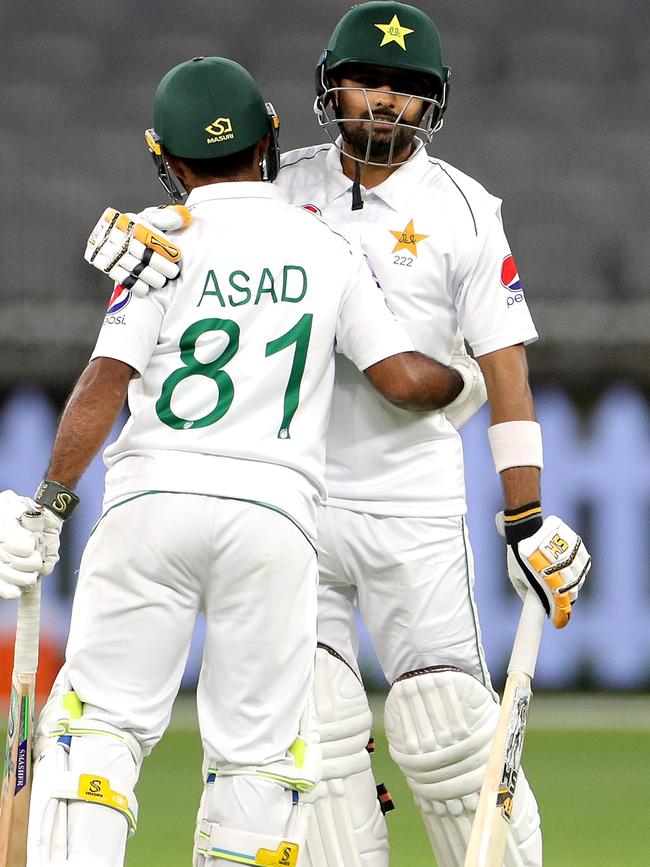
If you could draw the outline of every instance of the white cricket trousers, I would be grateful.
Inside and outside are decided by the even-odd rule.
[[[206,614],[206,634],[197,698],[200,729],[205,753],[216,761],[239,765],[258,765],[281,759],[298,734],[299,720],[311,688],[316,638],[316,595],[317,575],[315,551],[299,528],[288,517],[259,504],[194,494],[154,493],[136,497],[109,510],[99,522],[83,553],[65,660],[69,683],[82,702],[93,707],[93,718],[134,734],[146,756],[166,729],[185,666],[196,618],[201,609]]]
[[[374,645],[380,663],[389,683],[406,672],[437,665],[455,666],[492,688],[483,651],[474,594],[474,570],[472,554],[463,517],[422,518],[377,516],[334,507],[320,509],[318,528],[319,587],[318,618],[319,640],[339,652],[358,674],[356,658],[358,643],[354,612],[357,606]]]

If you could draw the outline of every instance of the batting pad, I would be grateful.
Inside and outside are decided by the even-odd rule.
[[[433,667],[404,675],[393,684],[386,701],[384,722],[391,755],[405,775],[420,810],[439,867],[463,867],[464,860],[499,711],[491,692],[475,678],[453,667]],[[542,867],[542,845],[537,804],[522,770],[519,771],[504,867]]]
[[[349,867],[388,867],[388,842],[386,825],[379,803],[367,747],[372,723],[372,716],[363,686],[356,675],[342,659],[324,647],[319,646],[316,655],[314,696],[322,749],[322,780],[306,798],[313,806],[307,833],[307,851],[300,857],[300,867],[332,867],[337,864]]]
[[[300,848],[298,844],[289,840],[230,828],[203,820],[198,825],[195,837],[195,853],[203,858],[206,865],[227,861],[235,863],[265,867],[296,867]]]

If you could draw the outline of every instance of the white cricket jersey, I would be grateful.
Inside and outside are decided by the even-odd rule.
[[[538,338],[501,221],[499,200],[488,193],[479,183],[421,149],[412,160],[398,168],[385,182],[369,190],[361,188],[365,207],[352,211],[352,182],[342,171],[339,151],[331,144],[291,151],[284,155],[277,183],[291,201],[321,215],[332,227],[360,245],[391,306],[419,350],[448,365],[458,326],[477,356]],[[378,514],[430,517],[462,514],[466,511],[461,439],[442,411],[408,413],[379,400],[358,373],[345,359],[337,359],[335,391],[328,433],[326,481],[331,505]]]
[[[259,182],[228,182],[199,187],[187,199],[193,222],[182,234],[183,265],[181,277],[141,300],[117,285],[91,358],[106,356],[128,363],[140,374],[129,385],[129,418],[118,439],[103,454],[107,466],[105,507],[143,490],[181,491],[258,501],[288,514],[313,540],[316,508],[324,495],[325,439],[334,378],[334,345],[361,370],[390,355],[413,349],[413,344],[389,310],[359,250],[312,215],[287,203],[279,188]]]

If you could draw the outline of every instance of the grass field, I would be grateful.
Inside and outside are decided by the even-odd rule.
[[[550,699],[538,695],[534,700],[524,754],[524,766],[540,803],[545,841],[545,867],[650,867],[650,702],[646,700],[610,701],[604,698],[561,697]],[[194,817],[201,789],[200,772],[201,750],[191,703],[183,701],[164,740],[145,763],[137,792],[140,804],[140,827],[128,846],[127,867],[190,867]],[[398,808],[387,817],[391,839],[391,867],[433,867],[434,863],[419,817],[400,772],[389,759],[379,725],[375,731],[377,746],[373,761],[377,778],[387,782]]]
[[[650,701],[608,701],[604,699],[566,697],[547,700],[543,697],[535,697],[524,753],[524,765],[541,807],[545,844],[545,867],[650,867]],[[173,727],[144,767],[138,793],[140,804],[140,829],[129,845],[126,867],[189,867],[194,816],[201,786],[198,773],[201,755],[199,740],[185,712],[181,727]],[[398,808],[387,817],[391,839],[391,867],[433,867],[434,863],[419,816],[399,770],[391,763],[378,725],[375,732],[377,747],[373,760],[377,778],[387,782]]]

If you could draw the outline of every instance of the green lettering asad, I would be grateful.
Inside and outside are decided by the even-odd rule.
[[[279,302],[290,303],[298,303],[305,298],[308,288],[308,278],[305,269],[298,265],[287,264],[282,267],[282,286],[279,299],[276,289],[276,279],[270,268],[264,266],[258,279],[253,304],[257,305],[263,300],[268,299],[274,304]],[[255,285],[249,274],[240,268],[232,271],[227,278],[228,288],[225,278],[221,278],[224,287],[234,290],[225,297],[215,270],[211,269],[206,274],[201,295],[197,306],[201,306],[205,298],[210,296],[216,298],[221,307],[236,307],[250,303],[253,298],[251,283]],[[278,292],[280,279],[278,273],[277,278]]]
[[[281,300],[285,302],[298,303],[305,297],[308,286],[307,274],[301,266],[295,265],[285,265],[283,269],[283,285],[282,289]]]
[[[219,302],[222,307],[226,306],[222,295],[217,277],[214,271],[210,269],[207,274],[204,283],[202,294],[197,306],[200,306],[205,296],[214,296],[218,298]]]
[[[250,279],[248,274],[242,270],[234,270],[229,276],[229,284],[233,289],[242,294],[243,297],[239,298],[239,300],[235,300],[232,295],[227,296],[231,306],[239,306],[248,303],[251,299],[251,291],[246,282]],[[243,282],[237,282],[235,278],[243,278]]]
[[[277,303],[277,297],[275,291],[275,283],[273,275],[269,268],[264,267],[260,279],[254,303],[256,305],[258,304],[263,294],[269,294],[271,297],[274,303]]]

